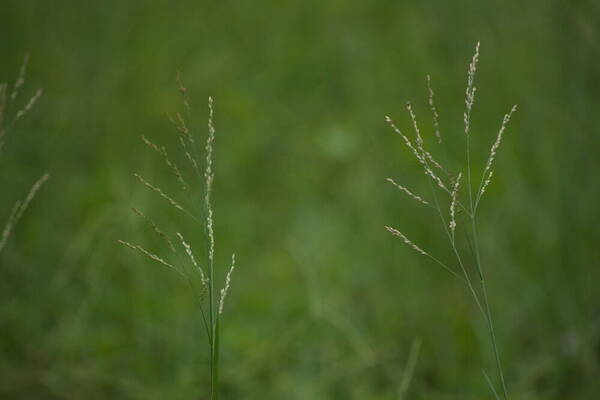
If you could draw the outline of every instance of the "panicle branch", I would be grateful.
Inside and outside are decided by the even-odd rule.
[[[189,151],[185,141],[183,137],[181,136],[180,135],[179,140],[186,157],[191,164],[194,170],[198,174],[200,174],[199,168],[195,158],[193,157]]]
[[[426,256],[430,255],[411,241],[401,232],[391,227],[388,226],[384,227],[392,234],[396,236],[401,238],[405,243],[421,254]]]
[[[198,272],[200,276],[202,284],[205,288],[208,282],[203,270],[198,263],[197,263],[190,246],[184,239],[182,235],[178,232],[177,235],[179,238],[185,250],[193,265],[196,269]]]
[[[205,205],[207,213],[206,219],[209,242],[209,259],[211,266],[214,258],[214,243],[213,220],[213,212],[211,202],[212,185],[214,178],[214,174],[212,170],[212,160],[213,144],[215,136],[215,131],[213,123],[213,101],[212,97],[209,97],[208,102],[209,111],[208,126],[209,134],[205,145],[206,157],[205,184]]]
[[[468,70],[467,85],[465,96],[466,111],[464,115],[465,132],[468,136],[470,133],[470,116],[472,108],[475,98],[476,88],[474,85],[475,76],[479,57],[480,42],[478,42],[475,49],[475,53],[473,56]]]
[[[183,102],[185,106],[188,111],[190,110],[190,106],[187,88],[182,83],[180,71],[178,71],[177,74],[177,81],[179,90],[181,95],[183,99]]]
[[[423,166],[425,174],[430,177],[436,182],[438,186],[447,192],[449,191],[441,179],[432,171],[424,157],[418,149],[414,147],[414,146],[408,137],[401,132],[399,128],[395,125],[389,116],[386,116],[385,119],[395,132],[402,137],[405,143],[415,156],[419,162]]]
[[[22,109],[18,111],[15,117],[15,122],[19,120],[21,118],[29,111],[30,111],[41,96],[43,92],[43,89],[39,88],[36,92]]]
[[[517,110],[517,105],[514,105],[508,113],[504,117],[496,139],[492,146],[490,150],[490,154],[486,163],[480,184],[478,193],[477,198],[476,204],[478,204],[481,197],[485,191],[491,180],[493,172],[493,163],[495,159],[498,148],[500,147],[504,132],[508,123],[509,123],[513,113]]]
[[[442,144],[442,139],[439,126],[439,117],[434,101],[434,96],[435,94],[431,87],[431,80],[430,75],[427,75],[427,84],[429,97],[428,98],[428,103],[429,103],[433,118],[433,122],[436,136],[438,140],[438,144]]]
[[[172,115],[168,115],[169,119],[181,136],[185,137],[192,144],[194,141],[189,129],[184,119],[179,112],[176,112],[174,118]]]
[[[490,183],[493,175],[493,170],[490,170],[482,186],[479,196],[480,199],[483,194],[484,194],[487,187]]]
[[[424,157],[424,159],[429,160],[437,169],[443,170],[443,168],[432,156],[429,152],[424,149],[424,143],[419,131],[417,120],[411,104],[410,102],[407,102],[407,109],[410,115],[416,135],[416,141],[418,149]]]
[[[151,148],[162,156],[167,166],[173,173],[182,186],[182,187],[186,191],[188,186],[178,168],[175,163],[172,162],[169,157],[165,146],[159,147],[153,143],[144,136],[142,134],[141,138],[143,142]]]
[[[187,278],[186,274],[173,265],[167,262],[158,256],[148,251],[142,247],[138,245],[134,245],[128,242],[122,240],[118,240],[119,243],[125,246],[138,251],[150,259],[176,271],[180,275]]]
[[[412,198],[417,201],[425,205],[431,206],[430,205],[430,204],[419,196],[415,194],[405,187],[397,183],[391,178],[387,178],[386,180],[399,189],[407,194]]]
[[[0,253],[4,247],[14,227],[19,221],[40,188],[50,177],[49,173],[46,173],[36,181],[30,189],[26,197],[23,201],[17,201],[10,214],[1,236],[0,241]]]
[[[168,235],[158,227],[154,221],[149,217],[148,217],[144,214],[138,209],[134,207],[131,209],[139,216],[146,220],[150,225],[153,231],[161,238],[166,242],[173,253],[177,252],[176,251]]]
[[[457,196],[461,178],[463,173],[459,173],[454,184],[451,196],[450,215],[450,220],[449,227],[451,231],[452,237],[452,241],[454,241],[454,235],[456,226],[455,213],[455,209],[457,202]]]
[[[151,184],[138,174],[134,172],[134,176],[145,186],[159,195],[166,200],[175,208],[185,213],[196,221],[199,220],[191,213],[180,205],[174,200],[159,188]]]
[[[224,301],[228,292],[230,286],[231,278],[232,273],[235,268],[235,254],[232,254],[231,266],[227,274],[226,279],[225,285],[221,290],[220,295],[221,295],[219,303],[219,314],[222,314],[223,311]]]
[[[25,77],[27,68],[29,61],[29,54],[26,54],[24,58],[23,63],[21,66],[17,80],[15,82],[13,90],[10,97],[10,101],[12,102],[17,98],[19,91],[20,87],[25,83]]]

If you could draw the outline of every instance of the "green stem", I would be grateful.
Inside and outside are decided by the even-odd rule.
[[[211,400],[217,400],[219,396],[218,389],[218,321],[216,313],[216,308],[214,292],[214,274],[212,258],[209,262],[209,315],[211,330],[211,337],[209,338],[210,344],[210,364],[211,386]]]
[[[468,181],[467,185],[467,189],[469,197],[470,210],[471,218],[473,218],[473,207],[472,192],[471,179],[470,156],[470,135],[471,134],[467,133],[466,146],[467,168],[467,177]]]
[[[495,360],[498,376],[502,386],[503,399],[508,400],[508,394],[500,358],[494,326],[487,294],[487,288],[482,267],[478,242],[477,237],[477,230],[475,220],[475,218],[471,218],[471,223],[474,248],[475,249],[476,263],[479,273],[485,311],[485,319],[486,319],[494,353]]]
[[[472,192],[470,160],[470,135],[467,131],[466,146],[467,170],[467,178],[468,182],[467,187],[469,198],[471,226],[473,239],[473,245],[475,254],[476,264],[480,279],[481,289],[485,311],[483,313],[487,323],[492,344],[498,377],[501,383],[504,400],[508,400],[508,394],[502,369],[498,347],[488,297],[485,279],[481,262],[475,218],[476,209],[474,207]]]
[[[213,342],[211,350],[212,354],[211,361],[211,400],[219,400],[219,321],[218,316],[215,321],[215,325],[213,338]]]

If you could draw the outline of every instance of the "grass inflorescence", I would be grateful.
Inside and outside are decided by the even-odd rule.
[[[508,400],[509,396],[502,366],[496,331],[490,305],[485,271],[482,260],[479,243],[477,227],[478,208],[486,189],[490,183],[493,175],[493,164],[505,130],[517,106],[513,106],[503,119],[496,139],[492,145],[476,191],[473,191],[470,142],[471,134],[471,115],[476,93],[475,78],[480,52],[479,42],[468,68],[465,102],[466,109],[463,115],[466,153],[466,182],[463,182],[463,172],[451,173],[438,162],[424,147],[424,142],[411,104],[407,102],[407,108],[415,133],[414,142],[395,125],[391,118],[385,117],[395,133],[399,134],[410,151],[417,159],[430,181],[432,200],[427,200],[389,178],[389,182],[413,199],[422,204],[432,207],[439,217],[455,258],[454,266],[438,259],[417,245],[398,229],[386,226],[387,231],[401,239],[415,251],[433,260],[465,284],[484,320],[488,333],[496,371],[496,383],[491,379],[486,370],[482,369],[484,377],[496,399]],[[460,222],[459,215],[464,216],[462,220],[466,229],[464,240],[469,243],[473,253],[474,266],[467,265],[466,257],[458,244],[459,238],[455,229]],[[435,134],[438,143],[442,143],[439,124],[439,116],[433,100],[434,93],[431,88],[430,77],[426,77]],[[447,210],[441,209],[443,201],[449,204]]]
[[[193,247],[179,230],[170,236],[164,229],[159,228],[155,221],[136,208],[132,210],[147,222],[152,231],[163,241],[171,256],[177,251],[171,238],[176,237],[189,264],[183,265],[167,256],[160,256],[139,245],[120,240],[119,243],[138,252],[149,259],[174,271],[187,282],[194,295],[199,301],[199,316],[204,327],[210,351],[210,398],[214,400],[219,399],[219,369],[220,321],[235,265],[235,253],[231,257],[231,263],[220,292],[216,287],[214,217],[211,194],[214,180],[213,153],[215,138],[213,99],[208,97],[208,134],[204,145],[205,163],[204,171],[200,171],[198,157],[196,156],[197,142],[189,126],[190,102],[187,91],[178,76],[179,89],[188,118],[183,117],[179,112],[170,118],[178,133],[178,141],[186,160],[189,161],[194,179],[189,181],[202,180],[204,184],[204,197],[202,201],[203,216],[196,215],[179,200],[137,173],[133,175],[139,183],[163,199],[174,209],[185,214],[193,223],[202,227],[205,232],[206,257],[203,264],[195,254]],[[142,142],[159,154],[168,169],[184,192],[189,193],[191,187],[182,171],[169,156],[165,146],[159,146],[142,135]]]
[[[30,56],[26,55],[23,62],[16,80],[11,84],[4,82],[0,82],[0,155],[1,157],[6,139],[17,123],[35,106],[44,91],[40,88],[21,105],[18,104],[21,91],[25,82],[26,72]],[[17,224],[43,184],[49,179],[50,175],[46,172],[34,182],[24,199],[16,201],[5,223],[0,235],[0,254],[5,247],[8,240]]]

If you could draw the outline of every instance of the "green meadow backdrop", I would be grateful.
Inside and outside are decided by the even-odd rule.
[[[184,197],[160,157],[140,141],[141,134],[168,148],[174,161],[185,165],[169,115],[183,110],[176,79],[178,71],[190,97],[192,126],[200,141],[205,139],[208,95],[214,97],[216,134],[214,203],[217,263],[221,280],[234,251],[238,261],[222,320],[222,395],[223,399],[492,399],[480,369],[494,370],[484,325],[464,287],[427,258],[420,256],[384,230],[384,225],[396,226],[427,250],[449,260],[450,251],[437,218],[386,183],[387,176],[425,194],[428,187],[420,167],[383,119],[387,114],[407,133],[412,128],[404,103],[411,99],[428,147],[456,171],[464,165],[462,118],[467,67],[477,41],[481,41],[477,98],[472,117],[472,156],[480,172],[504,115],[514,103],[519,105],[499,151],[494,179],[480,210],[480,234],[498,337],[512,399],[592,399],[600,395],[600,179],[600,8],[595,1],[299,1],[2,1],[0,5],[0,81],[14,81],[26,53],[31,57],[22,94],[30,96],[41,86],[45,93],[32,111],[10,133],[0,157],[0,225],[36,179],[46,171],[51,174],[14,231],[0,257],[0,399],[207,399],[209,354],[191,292],[175,274],[116,243],[120,239],[141,244],[164,256],[169,252],[131,208],[137,207],[171,233],[184,230],[197,249],[203,249],[203,231],[137,182],[136,171],[193,208],[202,207],[201,181]],[[427,73],[435,91],[444,143],[436,144],[427,101]],[[411,350],[420,349],[408,391],[401,388]]]

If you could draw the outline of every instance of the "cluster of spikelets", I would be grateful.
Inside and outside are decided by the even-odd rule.
[[[200,299],[200,314],[206,332],[210,350],[211,390],[211,399],[218,399],[219,347],[219,320],[224,308],[224,303],[230,286],[232,273],[235,267],[235,253],[231,258],[231,265],[225,279],[225,283],[218,294],[213,281],[215,277],[214,267],[215,243],[213,225],[213,210],[211,202],[212,187],[214,179],[212,154],[215,137],[215,130],[213,122],[213,99],[208,97],[208,134],[205,144],[205,169],[201,172],[195,153],[197,143],[187,120],[178,112],[171,119],[177,130],[179,143],[182,151],[196,177],[204,181],[203,217],[196,216],[167,193],[138,174],[134,174],[135,178],[144,186],[165,200],[171,207],[185,214],[198,224],[203,225],[206,233],[207,250],[206,265],[204,269],[194,254],[192,247],[179,231],[175,235],[191,264],[187,268],[168,261],[164,258],[147,250],[142,246],[119,240],[121,244],[137,251],[149,259],[173,270],[186,280],[193,291],[197,291]],[[173,174],[183,190],[188,190],[190,186],[180,169],[170,158],[165,147],[157,145],[142,135],[142,140],[147,146],[160,155],[166,166]],[[169,235],[159,228],[155,222],[135,207],[134,212],[148,222],[151,229],[161,238],[172,253],[177,251]],[[178,78],[180,93],[189,116],[190,104],[186,89]]]
[[[432,255],[413,242],[402,231],[386,225],[387,230],[419,253],[431,259],[465,283],[486,323],[495,360],[498,379],[502,390],[498,391],[487,373],[483,370],[485,378],[496,399],[500,399],[499,391],[505,400],[509,399],[500,359],[493,322],[488,299],[484,270],[482,266],[477,237],[476,217],[479,204],[492,178],[494,162],[507,125],[516,108],[514,105],[504,117],[495,140],[491,147],[489,155],[475,192],[472,189],[470,151],[471,115],[476,93],[475,79],[480,47],[478,43],[468,69],[465,99],[466,109],[463,116],[466,145],[466,182],[462,187],[467,193],[466,199],[461,201],[460,196],[461,182],[464,172],[452,173],[442,166],[425,147],[419,128],[416,117],[410,102],[406,107],[412,122],[415,136],[413,141],[398,128],[390,118],[386,116],[386,120],[394,131],[400,136],[410,151],[416,158],[431,184],[432,199],[428,200],[388,177],[390,183],[416,201],[436,211],[447,235],[457,265],[453,268]],[[466,216],[465,226],[469,233],[473,246],[475,268],[468,268],[457,244],[456,228],[459,211]],[[443,143],[439,127],[439,117],[434,101],[434,94],[430,84],[430,77],[426,76],[429,96],[428,102],[432,113],[435,132],[438,143]],[[440,190],[450,204],[445,212],[440,205],[442,200],[437,195]],[[479,282],[479,287],[477,287],[469,271],[474,269]]]
[[[14,127],[34,106],[42,95],[42,89],[38,89],[25,103],[18,108],[19,96],[25,82],[25,78],[29,57],[26,55],[17,78],[13,85],[5,82],[0,82],[0,155],[1,155],[5,141],[8,134]],[[0,253],[2,252],[12,232],[40,188],[49,178],[49,174],[45,173],[34,183],[23,200],[17,200],[13,207],[3,228],[0,238]]]

